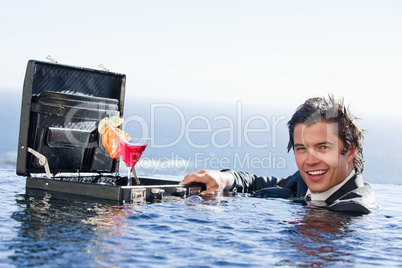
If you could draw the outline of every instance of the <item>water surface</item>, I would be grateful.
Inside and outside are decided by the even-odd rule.
[[[24,178],[16,176],[14,170],[4,170],[0,171],[0,194],[1,198],[0,219],[0,263],[5,266],[25,267],[42,265],[46,267],[150,267],[245,267],[259,267],[276,266],[291,267],[306,266],[323,267],[334,266],[339,267],[402,266],[402,217],[400,211],[402,200],[400,196],[402,185],[373,184],[379,208],[371,215],[356,216],[341,214],[320,209],[316,209],[284,199],[268,199],[236,196],[232,197],[221,196],[207,200],[192,198],[187,200],[170,198],[161,203],[140,205],[128,204],[113,204],[100,200],[64,195],[42,191],[26,191]]]

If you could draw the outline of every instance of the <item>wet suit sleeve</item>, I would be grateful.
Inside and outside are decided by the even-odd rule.
[[[224,190],[227,191],[231,191],[241,193],[255,193],[266,196],[300,196],[305,194],[307,190],[307,187],[301,177],[299,172],[297,172],[291,176],[284,178],[279,178],[271,176],[258,176],[243,172],[239,172],[231,170],[222,170],[222,172],[227,172],[231,173],[234,177],[234,183],[229,187]]]

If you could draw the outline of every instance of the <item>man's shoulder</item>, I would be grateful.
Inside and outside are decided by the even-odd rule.
[[[336,211],[349,212],[363,214],[368,214],[374,209],[375,205],[375,197],[371,186],[368,182],[364,181],[361,173],[356,173],[354,177],[350,180],[334,194],[338,197],[334,200],[330,200],[329,205],[330,209]]]

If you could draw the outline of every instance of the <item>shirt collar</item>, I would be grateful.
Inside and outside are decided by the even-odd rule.
[[[310,190],[310,189],[307,190],[306,197],[309,196],[311,201],[324,201],[329,197],[335,192],[339,189],[349,180],[355,175],[355,171],[354,168],[347,178],[340,183],[327,190],[323,192],[315,193],[313,194]]]

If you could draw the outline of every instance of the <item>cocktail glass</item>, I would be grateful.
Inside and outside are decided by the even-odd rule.
[[[134,176],[137,185],[140,183],[135,170],[135,165],[141,157],[143,152],[149,143],[151,138],[132,138],[128,141],[123,137],[119,135],[120,149],[120,156],[125,163],[128,169],[128,186],[132,185],[132,177]]]
[[[130,186],[132,185],[132,178],[133,176],[138,186],[140,183],[135,170],[135,165],[141,157],[143,152],[149,143],[151,138],[131,138],[128,141],[125,136],[121,135],[113,126],[108,123],[112,129],[117,135],[119,139],[120,151],[119,150],[120,156],[125,163],[128,169],[128,181],[127,185]]]

